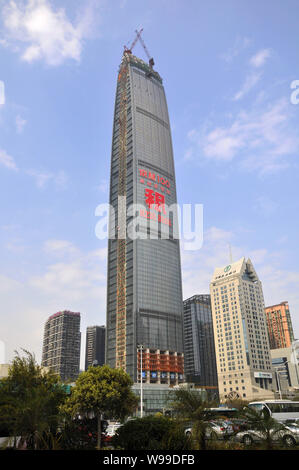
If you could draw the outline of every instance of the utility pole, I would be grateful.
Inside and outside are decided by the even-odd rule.
[[[278,388],[280,400],[282,400],[282,395],[281,391],[280,382],[279,371],[275,370],[276,375],[277,379]]]

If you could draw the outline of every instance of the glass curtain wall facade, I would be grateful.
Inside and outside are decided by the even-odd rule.
[[[102,366],[105,362],[105,342],[106,330],[105,326],[91,326],[87,327],[86,334],[86,341],[85,364],[85,370],[87,370],[89,366],[95,365]]]
[[[161,77],[144,62],[126,51],[120,66],[117,84],[113,130],[110,189],[110,208],[108,254],[106,362],[113,367],[123,368],[136,381],[140,379],[141,358],[143,381],[148,383],[169,384],[183,381],[183,312],[179,240],[173,237],[173,227],[177,220],[176,211],[169,212],[167,207],[177,202],[171,134],[166,99]],[[142,345],[142,358],[137,349],[137,345]],[[138,205],[132,211],[132,204]]]
[[[216,357],[215,351],[213,325],[210,295],[196,295],[184,301],[184,365],[185,375],[188,382],[192,382],[212,390],[218,388]]]

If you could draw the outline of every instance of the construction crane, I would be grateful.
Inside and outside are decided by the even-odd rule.
[[[143,33],[143,28],[142,28],[138,31],[139,30],[135,30],[136,34],[136,36],[130,47],[128,49],[125,45],[124,48],[124,52],[128,53],[132,53],[132,51],[138,40],[139,40],[149,60],[149,65],[151,69],[153,68],[154,64],[154,60],[150,55],[148,50],[141,36],[142,31]]]

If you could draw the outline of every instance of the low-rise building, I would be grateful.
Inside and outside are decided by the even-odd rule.
[[[275,372],[275,376],[276,392],[278,397],[282,396],[282,395],[291,397],[299,393],[299,369],[298,365],[299,353],[299,341],[297,340],[292,342],[291,346],[287,348],[283,348],[271,349],[272,367]]]

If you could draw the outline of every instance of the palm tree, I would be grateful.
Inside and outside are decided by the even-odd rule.
[[[178,388],[171,393],[170,404],[175,414],[186,422],[192,422],[192,436],[197,449],[206,450],[206,432],[209,427],[209,422],[207,421],[215,416],[213,412],[208,409],[211,403],[204,400],[201,396],[198,391],[190,389]]]
[[[271,416],[269,413],[263,411],[259,411],[251,407],[247,406],[240,412],[240,417],[246,421],[247,425],[250,430],[257,431],[265,445],[267,450],[273,449],[273,445],[275,438],[279,432],[285,429],[284,425],[273,418]]]

